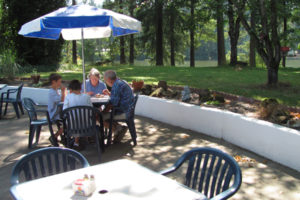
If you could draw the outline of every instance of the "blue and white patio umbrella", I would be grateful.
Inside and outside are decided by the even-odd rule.
[[[83,74],[84,92],[85,90],[85,75],[84,52],[84,39],[106,38],[111,36],[115,37],[120,36],[137,33],[141,31],[141,22],[131,17],[108,10],[86,5],[76,5],[74,6],[64,7],[24,24],[20,29],[19,34],[27,37],[47,39],[51,39],[56,40],[60,38],[60,34],[66,40],[82,40],[82,58]]]

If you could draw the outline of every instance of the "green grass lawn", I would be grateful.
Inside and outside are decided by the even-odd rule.
[[[169,85],[177,85],[182,86],[187,85],[191,87],[206,89],[206,88],[210,89],[258,99],[262,99],[268,97],[277,99],[284,104],[294,106],[300,106],[300,68],[288,68],[279,70],[279,81],[285,85],[275,89],[269,89],[264,86],[267,80],[267,73],[266,69],[258,68],[246,68],[239,70],[232,67],[201,67],[197,68],[181,67],[167,67],[145,66],[135,66],[113,65],[115,66],[96,67],[102,72],[108,69],[116,70],[119,77],[128,81],[129,82],[135,79],[143,79],[148,84],[157,84],[158,80],[163,80],[167,81]],[[59,72],[65,80],[77,79],[82,80],[82,72],[81,71],[67,72]],[[50,73],[41,73],[43,78],[47,78]],[[91,67],[93,66],[87,66],[87,72]]]
[[[195,67],[216,67],[217,65],[217,60],[196,60],[195,63]],[[137,66],[151,66],[151,63],[147,60],[135,60],[135,61],[134,65]],[[177,63],[175,64],[181,67],[188,67],[190,66],[190,62],[188,61],[184,61],[184,63],[180,64]]]

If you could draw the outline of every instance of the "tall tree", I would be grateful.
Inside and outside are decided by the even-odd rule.
[[[134,35],[132,35],[134,34],[130,35],[130,40],[129,49],[130,47],[129,54],[130,52],[129,57],[129,62],[130,64],[134,64]],[[131,17],[135,17],[134,16],[135,0],[130,0],[129,11]]]
[[[195,18],[194,14],[195,10],[194,7],[195,9],[195,0],[190,0],[190,24],[191,22],[190,27],[190,67],[195,67],[195,46],[194,48],[195,43],[194,39],[195,31]]]
[[[283,18],[283,28],[284,40],[283,42],[286,46],[287,40],[286,42],[287,37],[286,39],[287,35],[287,15],[284,15]],[[286,67],[286,56],[287,55],[283,54],[282,59],[282,63],[283,67]],[[286,9],[286,0],[283,0],[283,8]]]
[[[250,43],[249,60],[249,64],[251,67],[255,67],[256,65],[256,53],[255,44],[255,40],[253,35],[250,35]],[[252,9],[250,19],[250,23],[251,29],[255,29],[255,27],[256,19],[255,21],[256,12],[257,11],[253,10]]]
[[[237,13],[235,12],[232,0],[228,0],[228,8],[227,13],[229,24],[229,29],[228,33],[229,35],[231,48],[230,61],[230,65],[235,66],[237,63],[237,48],[240,31],[240,20],[241,20]],[[244,7],[242,3],[241,2],[239,10],[240,9],[244,9]]]
[[[57,41],[37,39],[26,38],[17,34],[23,24],[55,10],[61,7],[66,6],[66,2],[59,0],[52,0],[36,1],[26,0],[20,1],[2,0],[2,5],[3,13],[1,18],[0,31],[0,36],[2,41],[0,46],[14,50],[15,50],[17,58],[24,63],[28,63],[32,65],[45,65],[53,67],[52,69],[48,67],[47,70],[53,70],[57,67],[60,60],[61,54],[61,49],[63,44],[63,40],[55,40]]]
[[[164,23],[163,27],[164,37],[164,61],[167,61],[171,66],[175,66],[177,61],[182,62],[184,58],[183,54],[185,51],[184,47],[186,46],[187,42],[185,39],[187,27],[186,26],[186,18],[190,15],[186,11],[185,7],[187,2],[183,0],[169,0],[165,1],[164,8],[164,19],[163,23]]]
[[[156,65],[159,66],[163,66],[163,4],[164,4],[163,0],[155,0],[155,6],[156,30]]]
[[[221,66],[226,64],[225,49],[224,29],[224,25],[223,8],[224,3],[223,0],[217,0],[217,6],[216,10],[217,20],[217,41],[218,59],[218,66]]]
[[[259,11],[259,19],[260,25],[255,30],[251,28],[244,13],[242,8],[244,3],[246,3],[246,0],[237,1],[235,0],[233,1],[238,11],[239,16],[244,27],[250,36],[253,36],[255,43],[257,51],[263,60],[267,67],[268,71],[267,75],[268,79],[267,84],[271,86],[277,85],[278,81],[278,74],[279,64],[281,59],[280,44],[280,39],[278,29],[278,16],[279,2],[275,0],[259,0],[257,5],[257,0],[252,0],[248,2],[251,10],[255,9]]]
[[[170,62],[171,66],[175,66],[175,47],[176,43],[175,34],[175,26],[176,14],[179,14],[175,11],[177,11],[176,5],[176,1],[168,1],[167,4],[167,8],[164,15],[168,17],[169,33],[167,36],[169,38],[170,52]]]
[[[120,36],[120,64],[124,64],[126,63],[125,50],[125,36]],[[120,13],[123,13],[123,0],[119,0],[119,3]]]
[[[171,51],[170,60],[171,66],[175,66],[175,13],[173,12],[175,9],[173,6],[172,11],[170,17],[170,53]]]
[[[72,43],[72,63],[77,65],[77,51],[76,40],[73,40]],[[76,0],[72,0],[72,5],[76,5]]]

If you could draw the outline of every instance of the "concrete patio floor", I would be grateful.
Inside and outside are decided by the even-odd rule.
[[[161,170],[171,166],[184,152],[196,147],[212,147],[217,148],[233,156],[239,155],[244,161],[239,163],[242,169],[243,183],[238,193],[234,195],[231,199],[241,199],[245,200],[256,199],[270,200],[277,199],[300,199],[300,173],[241,148],[226,142],[199,133],[165,124],[151,119],[137,116],[136,119],[136,125],[138,137],[138,145],[133,148],[128,132],[122,143],[111,145],[102,155],[102,162],[106,162],[123,158],[132,160],[155,171]],[[0,120],[0,178],[2,181],[0,188],[0,199],[10,199],[9,191],[10,185],[9,181],[12,168],[16,161],[23,155],[35,149],[27,150],[28,138],[28,118],[26,113],[19,119],[15,118],[15,113],[11,112]],[[88,146],[82,153],[87,158],[91,165],[99,164],[96,147],[92,146]],[[43,128],[39,144],[37,148],[49,146],[48,140],[49,135],[47,128]]]

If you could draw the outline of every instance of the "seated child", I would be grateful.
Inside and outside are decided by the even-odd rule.
[[[81,83],[77,80],[72,80],[69,85],[68,88],[70,90],[70,94],[67,95],[64,102],[63,109],[63,110],[69,108],[69,107],[82,106],[92,106],[92,103],[89,95],[82,93],[81,92]],[[73,147],[74,149],[79,151],[83,149],[83,147],[79,145],[79,137],[76,137],[75,140]]]
[[[61,84],[62,80],[61,76],[60,75],[56,73],[52,73],[49,77],[49,81],[51,84],[51,88],[49,89],[48,98],[48,110],[50,118],[50,120],[55,122],[56,123],[58,127],[58,131],[55,134],[55,138],[54,138],[50,136],[49,140],[53,146],[58,146],[57,139],[58,136],[62,134],[63,130],[61,126],[60,117],[60,111],[58,108],[59,103],[64,101],[65,95],[65,87]],[[59,87],[61,90],[61,96],[58,92]]]

